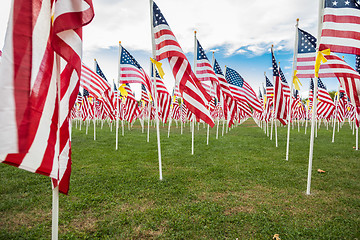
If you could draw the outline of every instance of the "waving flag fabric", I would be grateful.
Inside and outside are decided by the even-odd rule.
[[[94,15],[91,0],[79,1],[75,4],[71,0],[58,1],[54,2],[37,0],[29,1],[14,0],[10,16],[0,68],[0,94],[4,99],[0,104],[0,120],[1,124],[0,145],[0,161],[29,171],[52,177],[54,186],[59,186],[60,192],[67,194],[71,167],[69,132],[69,117],[71,109],[75,102],[79,89],[79,79],[81,72],[82,26],[90,22]],[[57,69],[60,69],[60,82],[57,82]],[[53,25],[51,18],[54,12]],[[61,96],[58,100],[58,90]],[[56,89],[59,84],[60,89]]]
[[[81,69],[81,73],[80,86],[89,91],[89,93],[91,96],[99,98],[100,97],[107,91],[111,88],[110,87],[106,80],[97,74],[84,64],[82,62]]]
[[[129,84],[127,82],[124,87],[127,93],[127,95],[125,103],[125,112],[124,116],[126,121],[131,122],[136,119],[136,118],[140,111],[139,107],[134,95],[133,94]]]
[[[156,87],[157,93],[156,97],[157,96],[159,119],[164,123],[166,123],[170,112],[171,100],[171,96],[168,91],[156,69],[155,70]],[[151,68],[151,76],[153,76],[153,69],[155,68]]]
[[[335,54],[331,53],[332,54],[323,56],[327,59],[327,62],[321,64],[319,74],[319,78],[336,77],[354,105],[360,107],[359,94],[360,96],[360,76],[358,72],[357,72],[342,59]],[[314,77],[314,71],[316,48],[316,38],[310,34],[300,29],[299,30],[298,60],[297,67],[298,72],[297,76],[300,78],[309,78]]]
[[[225,116],[228,121],[229,128],[233,123],[234,125],[234,119],[237,112],[236,100],[232,93],[231,88],[230,90],[230,85],[225,78],[219,65],[216,59],[215,58],[214,67],[215,73],[218,79],[218,81],[220,85],[220,91],[222,94],[224,105],[223,103],[223,108]]]
[[[319,77],[318,80],[318,92],[317,96],[319,103],[318,101],[317,111],[317,115],[322,118],[326,119],[330,119],[335,109],[335,104],[334,104],[332,99],[327,91],[327,89]],[[313,82],[312,80],[310,86],[312,91],[314,91],[314,87]]]
[[[225,78],[228,83],[229,83],[229,87],[231,90],[235,98],[240,101],[244,101],[256,111],[260,113],[262,113],[262,108],[261,104],[254,91],[248,83],[241,77],[239,73],[232,69],[228,67],[226,69]]]
[[[272,56],[273,74],[275,86],[274,91],[274,105],[275,117],[284,125],[288,124],[287,123],[287,107],[286,100],[283,88],[284,85],[282,83],[280,79],[279,70],[278,72],[278,67],[273,51],[273,49],[271,49]]]
[[[159,61],[163,59],[168,58],[174,76],[176,80],[176,85],[179,84],[179,89],[183,99],[189,110],[212,127],[215,125],[206,106],[211,99],[210,95],[206,93],[193,72],[192,72],[190,64],[175,37],[163,15],[154,1],[151,7],[153,15],[152,24],[156,48],[156,60]]]
[[[281,81],[284,94],[284,95],[288,100],[290,97],[290,88],[286,80],[285,76],[282,71],[280,66],[279,68],[279,72]]]
[[[360,55],[360,2],[357,0],[325,0],[325,6],[324,6],[322,30],[321,35],[320,50],[329,49],[333,52],[346,53],[351,54],[355,54]]]

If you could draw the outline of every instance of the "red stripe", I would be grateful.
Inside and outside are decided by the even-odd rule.
[[[327,22],[342,23],[356,24],[360,24],[360,17],[358,16],[353,15],[351,16],[341,16],[329,14],[325,14],[327,15],[324,15],[323,22]]]
[[[333,29],[323,29],[322,32],[321,36],[324,37],[329,37],[338,38],[343,39],[341,38],[350,39],[359,40],[360,38],[360,33],[355,31],[336,30]]]
[[[332,52],[345,53],[357,55],[360,55],[360,48],[351,47],[339,45],[327,44],[320,44],[319,49],[321,51],[330,48]]]

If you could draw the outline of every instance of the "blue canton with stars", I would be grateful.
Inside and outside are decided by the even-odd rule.
[[[326,86],[324,84],[321,80],[322,79],[318,78],[318,88],[320,88],[324,90],[327,90]]]
[[[326,86],[324,85],[320,78],[318,78],[318,88],[320,88],[324,90],[327,90]],[[310,88],[313,92],[314,89],[314,85],[312,77],[310,83]]]
[[[325,0],[325,8],[358,8],[359,10],[360,6],[360,0]]]
[[[200,44],[198,40],[197,41],[197,60],[204,60],[204,59],[208,60],[207,56],[206,55],[204,50]]]
[[[266,87],[273,87],[273,85],[270,81],[267,76],[265,76],[266,80]]]
[[[87,91],[84,87],[83,92],[83,96],[85,97],[89,96],[89,94],[88,89]]]
[[[316,41],[317,41],[315,37],[305,31],[298,29],[298,53],[309,53],[316,52]]]
[[[115,92],[117,92],[117,88],[115,83],[113,83],[114,91]]]
[[[147,92],[147,91],[144,84],[141,84],[141,89],[146,92]]]
[[[224,75],[216,59],[215,58],[214,67],[213,66],[215,74],[219,74],[223,76],[224,76]]]
[[[273,67],[272,65],[273,69],[273,76],[279,77],[278,65],[277,64],[276,60],[274,56],[273,50],[271,50],[272,56],[272,63]]]
[[[153,64],[151,61],[151,77],[155,76],[154,75],[153,72],[154,66],[153,68]],[[161,78],[156,68],[155,67],[156,78],[161,79]]]
[[[135,59],[123,46],[122,48],[120,60],[120,64],[129,64],[134,66],[138,68],[139,69],[141,69],[141,66],[140,65]]]
[[[285,76],[282,71],[281,68],[282,67],[279,67],[279,71],[281,78],[281,80],[282,82],[287,84],[287,82]]]
[[[343,91],[340,91],[339,95],[339,99],[344,98],[345,94]]]
[[[153,2],[153,26],[155,27],[161,24],[165,24],[168,25],[167,21],[166,20],[161,12],[159,8],[156,4],[157,3]]]
[[[96,73],[105,80],[107,81],[106,77],[105,76],[99,66],[97,62],[98,61],[95,61]]]
[[[244,80],[239,73],[232,69],[228,67],[227,66],[225,78],[229,84],[231,84],[242,88],[244,83]]]
[[[360,55],[356,55],[355,70],[360,73]]]
[[[298,94],[298,90],[295,90],[294,93],[294,98],[297,99]]]

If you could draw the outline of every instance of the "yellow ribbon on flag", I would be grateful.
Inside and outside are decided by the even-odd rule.
[[[128,94],[124,87],[126,85],[124,84],[123,84],[119,86],[119,90],[122,96],[126,97]]]
[[[319,67],[320,69],[321,62],[326,63],[327,61],[328,60],[324,57],[324,53],[326,55],[330,55],[331,52],[330,49],[324,49],[326,50],[318,51],[318,53],[316,58],[315,67],[315,77],[318,77]]]
[[[150,58],[151,62],[154,64],[155,64],[156,67],[161,78],[163,78],[163,77],[165,74],[162,68],[162,63],[159,62],[152,58]]]
[[[297,76],[297,70],[294,70],[294,72],[293,83],[296,90],[300,90],[300,88],[299,83],[302,87],[302,85],[298,77]]]

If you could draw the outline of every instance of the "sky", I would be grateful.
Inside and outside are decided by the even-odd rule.
[[[299,27],[317,37],[318,1],[310,0],[223,0],[219,1],[211,0],[155,0],[191,64],[194,60],[194,31],[197,31],[197,38],[204,49],[210,61],[212,60],[212,51],[216,51],[214,55],[224,72],[225,65],[238,71],[245,80],[258,93],[261,86],[265,83],[264,71],[272,81],[271,45],[274,45],[275,56],[289,82],[292,77],[292,68],[295,39],[295,29],[296,19],[300,18]],[[108,80],[117,80],[119,51],[119,41],[133,56],[148,73],[150,68],[151,47],[150,8],[149,0],[93,0],[95,16],[92,22],[83,29],[83,62],[92,69],[96,59]],[[7,23],[10,10],[11,0],[1,0],[0,7],[0,49],[4,45]],[[164,81],[170,93],[172,91],[175,81],[167,61],[162,60],[165,73]],[[339,82],[335,79],[323,79],[329,91],[338,89]],[[300,92],[302,97],[308,97],[309,79],[301,79],[302,86]],[[355,62],[355,57],[347,54],[344,59],[354,68]],[[137,100],[140,98],[140,87],[138,83],[131,86],[135,91]]]

